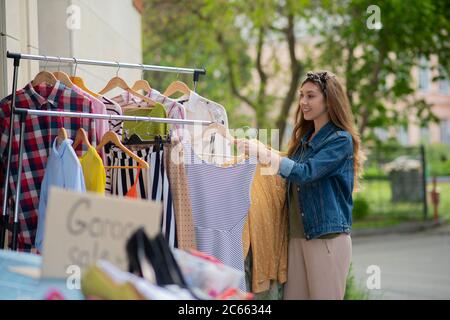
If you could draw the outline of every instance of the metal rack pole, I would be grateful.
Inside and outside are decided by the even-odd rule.
[[[175,73],[194,74],[194,82],[198,81],[198,75],[205,75],[207,71],[203,68],[199,69],[193,68],[186,68],[174,67],[151,65],[117,62],[97,60],[79,59],[70,58],[66,57],[48,56],[17,53],[7,52],[7,57],[16,59],[37,60],[51,62],[78,64],[89,65],[102,66],[113,67],[117,68],[138,69],[148,71],[166,72]]]
[[[12,95],[10,111],[10,124],[8,140],[8,150],[7,157],[6,172],[4,178],[4,193],[2,211],[2,218],[0,222],[0,249],[4,248],[6,232],[9,221],[8,205],[9,191],[9,183],[10,171],[12,152],[12,138],[14,134],[14,125],[15,109],[16,95],[18,75],[18,70],[20,63],[20,58],[14,58],[14,63],[12,89]]]
[[[26,115],[35,116],[47,116],[70,117],[80,118],[114,120],[131,121],[158,122],[159,123],[177,124],[196,125],[194,124],[205,125],[209,125],[215,122],[210,121],[200,120],[175,119],[169,118],[150,117],[142,116],[127,116],[111,115],[88,113],[82,113],[72,112],[58,111],[36,110],[24,109],[20,108],[16,108],[16,114],[21,114],[25,113]]]

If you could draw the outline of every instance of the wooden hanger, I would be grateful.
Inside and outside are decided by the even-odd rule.
[[[217,133],[224,137],[225,139],[231,141],[229,142],[234,143],[234,140],[236,140],[236,138],[232,136],[229,130],[222,124],[216,122],[209,125],[204,129],[202,137],[202,141],[204,141],[206,137],[207,133],[209,137],[214,133]]]
[[[139,79],[141,80],[137,80],[133,85],[131,89],[135,91],[143,90],[145,94],[146,93],[149,93],[152,89],[147,80]]]
[[[74,84],[73,83],[70,79],[68,75],[66,73],[59,71],[57,71],[53,73],[53,74],[57,80],[58,80],[63,83],[66,87],[71,88],[72,88]]]
[[[81,143],[83,143],[89,147],[91,147],[86,131],[82,128],[79,128],[76,135],[75,140],[73,144],[73,149],[77,149],[75,148]]]
[[[54,86],[58,80],[56,78],[53,74],[49,72],[44,70],[44,71],[39,72],[35,77],[32,82],[32,86],[36,86],[42,83],[46,83],[52,86]]]
[[[225,126],[219,123],[212,123],[205,128],[203,132],[202,138],[202,142],[208,139],[213,134],[218,134],[222,136],[227,140],[233,145],[236,139]],[[231,160],[225,162],[220,166],[224,167],[232,165],[239,162],[244,159],[248,159],[248,156],[244,154],[238,155],[210,154],[212,153],[202,153],[198,156],[208,156],[211,162],[213,157],[224,158],[231,158]]]
[[[116,76],[116,77],[112,78],[105,87],[97,94],[103,95],[108,92],[116,88],[120,88],[126,91],[132,95],[141,99],[149,104],[149,106],[153,106],[157,103],[156,102],[145,96],[131,89],[122,78]]]
[[[71,88],[73,87],[73,84],[69,77],[65,72],[61,72],[60,70],[60,66],[61,60],[59,56],[59,58],[58,71],[54,72],[53,73],[56,79],[63,83],[66,87]]]
[[[140,166],[116,166],[104,167],[107,168],[139,168],[148,169],[149,167],[148,163],[140,158],[136,155],[130,150],[122,144],[119,137],[116,133],[112,131],[107,131],[103,136],[100,143],[99,144],[96,148],[97,152],[99,152],[106,144],[111,142],[112,143],[116,146],[118,147],[128,155],[135,160],[136,160],[139,165]]]
[[[169,97],[178,92],[180,93],[187,94],[189,95],[191,90],[190,89],[184,82],[178,80],[173,82],[167,87],[167,88],[163,94],[164,96]]]
[[[142,75],[141,79],[136,81],[131,88],[132,90],[136,91],[143,90],[145,94],[146,93],[149,93],[152,89],[148,81],[143,79],[144,66],[141,63],[142,69]]]
[[[44,66],[44,70],[39,72],[32,81],[32,86],[36,86],[42,83],[46,83],[52,86],[54,86],[58,80],[56,78],[52,73],[45,70],[48,62],[46,58],[46,63]]]
[[[60,127],[58,130],[57,141],[57,145],[60,145],[63,141],[67,139],[68,137],[67,133],[64,127]]]
[[[108,92],[116,88],[120,88],[126,91],[132,95],[141,99],[149,104],[149,106],[153,106],[157,103],[156,102],[145,96],[135,91],[129,87],[125,80],[121,78],[118,76],[118,72],[120,68],[120,64],[118,63],[117,63],[119,68],[118,69],[116,73],[116,76],[109,80],[108,84],[97,94],[103,95]]]
[[[70,79],[72,82],[74,84],[82,90],[94,97],[96,98],[100,98],[101,96],[98,94],[87,88],[84,82],[84,80],[80,77],[76,76],[77,64],[77,62],[76,58],[72,58],[75,62],[75,66],[74,75],[70,77]]]
[[[98,94],[87,88],[82,78],[77,76],[71,76],[70,79],[72,82],[74,84],[82,90],[84,91],[90,95],[96,98],[100,98],[102,96]]]

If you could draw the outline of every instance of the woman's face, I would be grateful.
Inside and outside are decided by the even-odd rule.
[[[326,109],[324,96],[319,86],[311,82],[306,82],[300,89],[300,106],[305,120],[314,120],[326,114]]]

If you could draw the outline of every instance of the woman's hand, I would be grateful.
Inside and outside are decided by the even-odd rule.
[[[240,151],[250,156],[257,156],[258,162],[264,165],[270,165],[271,174],[276,174],[278,171],[281,159],[280,155],[274,151],[266,147],[263,143],[256,139],[236,139],[235,143]]]

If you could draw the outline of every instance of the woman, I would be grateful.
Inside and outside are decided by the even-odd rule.
[[[287,182],[287,201],[290,225],[289,230],[288,279],[284,291],[284,299],[343,299],[352,253],[350,233],[352,222],[352,194],[360,172],[360,137],[355,128],[353,116],[345,91],[335,75],[328,72],[308,72],[300,88],[300,101],[296,115],[296,123],[289,146],[288,157],[282,157],[278,153],[267,148],[256,140],[241,140],[237,142],[239,149],[258,156],[259,162],[271,165]]]

